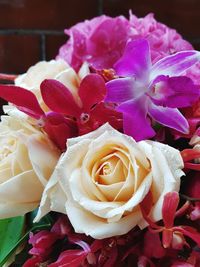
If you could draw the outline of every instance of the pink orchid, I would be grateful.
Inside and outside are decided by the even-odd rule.
[[[200,60],[200,52],[196,51],[184,51],[164,58],[152,65],[150,57],[150,50],[148,42],[144,39],[139,39],[134,41],[130,41],[126,47],[123,56],[114,66],[115,71],[119,78],[110,81],[106,84],[107,90],[106,102],[113,102],[118,104],[117,110],[123,113],[124,132],[137,140],[137,141],[153,137],[156,134],[151,125],[152,120],[183,133],[189,133],[189,126],[187,121],[178,109],[189,106],[199,98],[200,94],[199,86],[195,85],[190,78],[183,76],[178,76]],[[141,125],[143,130],[141,131]]]
[[[188,209],[189,205],[186,203],[185,207],[183,207],[176,212],[179,202],[179,196],[177,192],[170,192],[165,195],[162,210],[162,214],[164,226],[158,225],[151,220],[148,216],[149,211],[152,204],[152,198],[149,194],[141,205],[141,210],[143,214],[144,218],[149,224],[149,230],[156,233],[162,232],[162,243],[164,248],[169,248],[171,247],[175,249],[181,249],[184,245],[189,246],[184,237],[184,236],[188,237],[194,241],[200,247],[200,233],[194,228],[190,226],[180,225],[182,226],[174,226],[174,218]]]

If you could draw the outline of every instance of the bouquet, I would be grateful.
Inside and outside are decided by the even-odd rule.
[[[0,125],[1,158],[0,165],[0,266],[47,267],[77,267],[81,266],[108,267],[127,266],[152,267],[156,266],[169,267],[200,267],[200,84],[200,54],[174,30],[156,21],[152,14],[140,19],[130,13],[129,20],[122,16],[114,18],[102,16],[78,24],[65,31],[69,36],[69,40],[61,47],[56,60],[39,62],[24,74],[15,77],[1,74],[0,78],[7,80],[7,84],[0,84],[0,97],[9,103],[5,106]]]

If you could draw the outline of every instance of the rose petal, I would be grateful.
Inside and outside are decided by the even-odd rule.
[[[27,144],[29,155],[30,160],[32,164],[34,170],[42,184],[45,186],[52,173],[53,170],[57,163],[60,153],[52,143],[48,140],[40,135],[34,135],[27,139]]]
[[[121,59],[118,60],[114,66],[114,68],[119,76],[134,76],[139,80],[147,81],[148,77],[149,70],[151,66],[150,54],[150,50],[149,45],[147,40],[143,39],[137,39],[139,40],[135,40],[128,42],[123,55]]]
[[[183,133],[187,134],[189,131],[189,125],[187,121],[184,117],[179,111],[179,110],[175,108],[171,108],[159,106],[157,106],[150,102],[148,111],[150,116],[156,121],[157,121],[163,125],[176,130]]]
[[[138,212],[132,212],[131,214],[124,217],[117,222],[112,222],[108,223],[108,222],[101,219],[101,220],[97,217],[88,211],[82,209],[74,205],[68,201],[65,206],[66,208],[66,212],[74,228],[75,232],[80,233],[84,233],[91,236],[96,239],[102,239],[115,236],[117,235],[121,235],[126,233],[136,226],[138,222],[141,218],[141,212],[137,211]],[[81,225],[80,223],[81,220]]]
[[[151,189],[153,200],[154,205],[152,208],[150,215],[152,221],[156,222],[162,219],[162,210],[164,195],[169,192],[176,191],[178,192],[180,187],[180,177],[184,175],[181,169],[183,168],[183,161],[179,151],[171,147],[157,142],[149,141],[139,141],[139,146],[144,153],[147,158],[149,159],[152,171],[152,189]],[[139,225],[142,229],[148,225],[143,220]]]

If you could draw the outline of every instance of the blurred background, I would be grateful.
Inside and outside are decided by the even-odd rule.
[[[68,39],[64,34],[63,30],[78,22],[103,14],[111,16],[116,16],[121,14],[127,17],[130,9],[137,16],[142,17],[151,12],[155,14],[155,18],[159,21],[175,29],[186,39],[191,42],[196,49],[200,50],[200,0],[107,0],[17,0],[0,0],[0,72],[17,74],[25,72],[28,67],[40,60],[49,60],[55,57],[58,52],[58,48]]]

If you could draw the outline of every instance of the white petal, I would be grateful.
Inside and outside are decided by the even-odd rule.
[[[112,237],[114,236],[126,234],[128,232],[137,225],[141,218],[141,212],[139,211],[132,213],[131,214],[124,217],[117,222],[109,223],[108,222],[104,220],[99,218],[88,211],[82,209],[82,208],[75,206],[73,202],[72,204],[69,200],[66,204],[66,211],[76,233],[84,233],[91,236],[96,239],[100,239]]]

